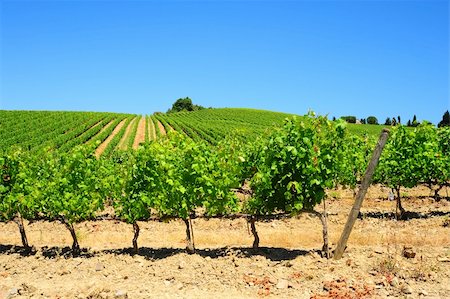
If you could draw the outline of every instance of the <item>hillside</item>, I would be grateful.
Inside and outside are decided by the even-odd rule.
[[[366,135],[371,136],[378,136],[381,132],[383,128],[388,127],[388,126],[381,125],[363,124],[348,124],[347,128],[349,132],[360,136]]]
[[[226,136],[232,134],[242,139],[250,140],[282,124],[284,119],[292,114],[244,108],[219,108],[187,112],[169,113],[171,114],[158,113],[144,116],[140,115],[96,112],[29,111],[10,111],[0,110],[0,150],[6,150],[12,147],[19,147],[35,151],[45,148],[54,148],[62,151],[66,151],[81,143],[95,147],[97,156],[109,155],[116,150],[123,150],[135,148],[141,143],[158,138],[173,130],[183,133],[195,140],[205,140],[211,144],[215,144]],[[349,132],[359,135],[377,136],[384,126],[370,125],[353,125],[348,125]]]
[[[41,149],[48,147],[66,151],[80,144],[92,144],[101,143],[107,139],[118,126],[136,117],[135,115],[111,113],[87,112],[36,111],[10,111],[0,110],[0,151],[13,147],[19,147],[35,151]],[[118,133],[117,138],[121,135]]]
[[[269,111],[241,108],[223,108],[219,109],[207,109],[191,112],[183,112],[168,114],[158,114],[154,116],[164,124],[168,125],[178,131],[183,131],[189,136],[194,139],[201,138],[213,143],[223,138],[228,134],[232,133],[245,138],[254,137],[262,134],[269,129],[281,124],[285,118],[291,116],[290,114]]]
[[[95,146],[97,155],[108,154],[117,149],[125,150],[131,148],[135,148],[141,143],[161,137],[171,130],[182,132],[194,139],[204,139],[213,144],[232,132],[244,137],[256,136],[268,129],[280,124],[288,114],[267,111],[248,109],[225,109],[208,109],[188,113],[158,114],[146,116],[127,114],[92,112],[31,111],[10,111],[0,110],[0,150],[6,150],[12,147],[19,147],[35,151],[40,149],[49,147],[65,151],[79,144],[85,144]]]

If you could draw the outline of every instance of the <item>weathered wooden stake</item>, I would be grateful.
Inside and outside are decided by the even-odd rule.
[[[334,251],[334,259],[338,259],[342,258],[349,237],[355,222],[359,214],[361,206],[368,188],[370,185],[374,172],[379,160],[380,156],[388,137],[389,133],[389,129],[383,129],[371,158],[371,159],[367,168],[353,206],[348,217],[346,224],[336,247]]]

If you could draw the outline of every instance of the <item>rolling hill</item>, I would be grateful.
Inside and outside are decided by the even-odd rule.
[[[96,149],[96,156],[109,155],[116,150],[123,150],[135,148],[141,143],[156,139],[161,137],[171,130],[181,132],[195,140],[203,139],[212,144],[216,143],[231,133],[243,139],[249,140],[261,135],[282,124],[284,119],[293,115],[292,114],[244,108],[219,108],[217,109],[207,109],[190,112],[182,112],[166,114],[162,113],[156,113],[152,115],[141,115],[95,112],[32,111],[12,111],[0,110],[0,150],[6,150],[12,147],[19,147],[34,151],[45,148],[53,148],[63,151],[67,151],[77,145],[82,144],[93,145]],[[372,125],[355,125],[348,125],[349,132],[359,135],[367,134],[371,136],[377,136],[384,126]]]

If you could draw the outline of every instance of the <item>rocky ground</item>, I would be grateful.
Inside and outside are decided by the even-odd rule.
[[[403,191],[404,207],[411,212],[407,221],[397,221],[393,219],[395,203],[386,199],[389,190],[381,187],[372,187],[363,205],[361,217],[356,223],[343,259],[337,261],[320,257],[319,250],[322,245],[322,229],[319,219],[307,214],[293,218],[256,223],[261,242],[259,250],[250,249],[252,239],[245,220],[211,219],[194,219],[196,254],[189,255],[184,252],[184,225],[181,221],[141,223],[140,250],[138,255],[131,255],[132,226],[115,221],[101,221],[82,223],[76,226],[79,241],[84,250],[80,257],[72,258],[68,247],[71,241],[69,232],[60,224],[40,221],[26,225],[29,241],[37,250],[31,254],[23,254],[17,227],[14,223],[0,224],[0,298],[268,298],[450,298],[450,203],[446,200],[436,202],[428,197],[429,191],[425,188],[417,188]],[[336,190],[329,193],[332,199],[327,201],[331,242],[336,244],[352,203],[352,192],[344,190]]]

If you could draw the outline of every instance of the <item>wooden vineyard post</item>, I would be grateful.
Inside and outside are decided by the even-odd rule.
[[[374,172],[379,160],[382,151],[386,143],[389,133],[389,129],[383,129],[373,153],[371,159],[367,168],[353,206],[351,210],[346,223],[335,250],[334,251],[334,259],[338,259],[342,258],[349,237],[355,222],[359,214],[362,203],[366,194],[367,190],[370,185]]]

